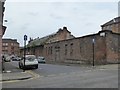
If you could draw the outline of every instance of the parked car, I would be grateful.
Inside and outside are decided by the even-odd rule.
[[[20,59],[22,60],[19,61],[19,67],[20,69],[33,68],[37,69],[38,67],[38,60],[37,60],[35,55],[26,55],[25,60],[25,66],[24,63],[24,57]]]
[[[8,62],[12,61],[11,60],[11,57],[9,55],[5,54],[4,53],[5,60],[3,61]]]
[[[10,62],[11,60],[10,56],[6,56],[5,62],[6,60],[6,62]]]
[[[13,56],[12,61],[20,61],[22,59],[19,57],[14,57]]]
[[[39,64],[40,63],[46,63],[45,58],[43,57],[38,56],[40,57],[37,58]]]

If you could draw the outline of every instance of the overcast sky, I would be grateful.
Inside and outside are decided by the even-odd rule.
[[[23,46],[23,36],[26,34],[28,36],[28,40],[30,36],[31,37],[33,38],[42,37],[51,34],[58,31],[59,28],[63,28],[65,25],[71,33],[75,36],[78,37],[90,34],[99,32],[101,29],[100,25],[101,25],[114,18],[118,16],[118,4],[117,0],[114,2],[76,2],[72,0],[69,1],[71,2],[65,2],[61,1],[57,2],[52,1],[52,2],[47,1],[45,2],[35,1],[35,0],[31,2],[27,0],[24,0],[24,2],[19,2],[21,0],[17,0],[18,2],[16,2],[13,0],[11,2],[7,0],[5,4],[6,10],[5,8],[5,13],[4,20],[8,20],[8,22],[6,22],[3,24],[7,26],[6,34],[5,32],[4,38],[8,38],[17,39],[20,44],[20,46]]]

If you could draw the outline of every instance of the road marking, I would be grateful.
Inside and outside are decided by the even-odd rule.
[[[30,79],[36,79],[40,77],[40,75],[33,72],[34,71],[28,70],[30,71],[25,71],[28,73],[32,75],[33,77]]]

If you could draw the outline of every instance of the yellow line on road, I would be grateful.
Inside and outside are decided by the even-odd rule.
[[[40,77],[40,75],[35,73],[30,70],[29,71],[25,71],[28,73],[32,75],[33,77],[30,79],[35,79]]]

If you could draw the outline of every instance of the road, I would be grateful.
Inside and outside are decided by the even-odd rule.
[[[16,82],[7,83],[3,83],[3,88],[36,88],[118,88],[118,69],[116,68],[104,68],[94,67],[78,66],[71,66],[61,65],[43,64],[39,64],[39,68],[35,70],[36,69],[31,70],[32,73],[36,75],[38,75],[40,76],[29,80],[28,80]],[[16,62],[13,62],[12,64],[17,66]]]

